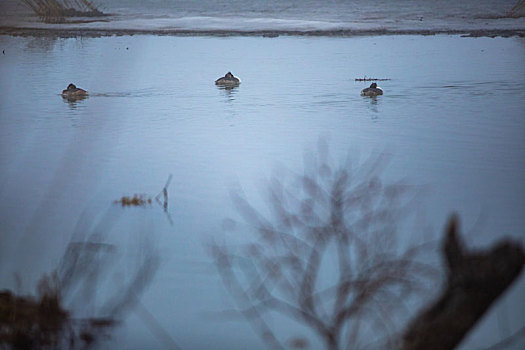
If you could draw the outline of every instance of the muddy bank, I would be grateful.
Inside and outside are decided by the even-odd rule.
[[[367,30],[325,30],[310,31],[276,30],[239,31],[233,30],[180,30],[176,29],[170,30],[117,29],[73,29],[53,28],[49,29],[35,28],[0,27],[0,35],[5,35],[31,37],[57,37],[61,38],[86,37],[122,36],[143,35],[174,36],[213,36],[217,37],[240,36],[260,36],[272,38],[283,35],[288,36],[337,37],[374,36],[387,35],[422,35],[424,36],[445,34],[452,35],[461,35],[467,37],[525,37],[525,29],[499,29],[477,30],[391,30],[387,29]]]

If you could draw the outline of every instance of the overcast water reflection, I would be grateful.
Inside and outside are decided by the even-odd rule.
[[[55,269],[70,241],[76,225],[87,209],[95,218],[111,210],[122,211],[111,225],[110,242],[133,261],[135,245],[141,235],[152,235],[161,263],[141,302],[182,349],[260,349],[263,345],[246,322],[221,318],[217,313],[234,305],[203,245],[213,239],[233,242],[243,239],[243,226],[223,234],[221,227],[234,225],[225,219],[236,214],[227,192],[238,183],[255,208],[264,209],[264,181],[276,167],[302,173],[305,149],[315,149],[319,138],[326,140],[333,158],[340,161],[348,155],[362,160],[381,153],[391,158],[382,180],[392,183],[400,179],[428,189],[420,207],[433,231],[440,231],[450,211],[458,211],[465,228],[476,228],[474,244],[482,245],[508,234],[522,241],[525,224],[525,46],[523,38],[462,38],[458,36],[395,36],[346,38],[164,37],[139,35],[82,39],[55,39],[0,36],[0,48],[5,50],[0,62],[0,288],[14,288],[13,273],[19,273],[28,292],[41,274]],[[522,278],[465,343],[464,349],[490,344],[525,323],[525,282]],[[114,336],[115,342],[139,348],[160,348],[160,342],[137,317],[130,317]],[[170,174],[174,174],[169,189],[168,221],[161,205],[115,208],[114,200],[137,193],[155,196]],[[364,76],[392,79],[379,83],[385,94],[374,98],[362,98],[359,91],[371,83],[353,81]],[[60,93],[70,82],[89,91],[89,98],[73,101],[61,98]],[[214,80],[229,71],[242,79],[240,86],[229,89],[215,86]],[[312,335],[283,323],[281,329],[306,336],[313,349],[321,342]],[[498,332],[497,320],[505,319],[508,329]]]

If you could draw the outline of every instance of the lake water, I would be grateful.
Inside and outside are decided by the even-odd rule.
[[[426,187],[420,211],[433,231],[440,232],[450,212],[459,212],[465,232],[473,229],[467,242],[481,247],[507,235],[524,242],[525,214],[525,40],[521,38],[464,38],[457,36],[373,36],[342,38],[281,36],[277,38],[247,37],[186,37],[146,35],[66,39],[43,37],[14,37],[3,35],[0,39],[0,111],[0,289],[15,287],[14,273],[21,275],[23,291],[32,292],[36,278],[55,267],[74,233],[90,232],[92,223],[99,223],[108,243],[114,243],[121,253],[120,270],[130,272],[144,239],[157,248],[161,266],[141,301],[182,349],[261,349],[263,344],[245,321],[219,318],[216,313],[233,305],[204,246],[212,240],[235,242],[246,230],[224,233],[225,219],[236,215],[227,192],[234,186],[241,185],[256,207],[264,208],[264,183],[278,167],[302,173],[305,150],[315,150],[319,139],[326,140],[333,158],[341,161],[348,154],[357,160],[384,153],[391,159],[383,174],[385,182],[401,180]],[[525,281],[522,277],[464,344],[463,349],[477,349],[506,336],[525,324]],[[113,337],[120,348],[161,348],[158,337],[153,336],[134,312]],[[169,192],[168,216],[156,202],[144,208],[123,208],[112,203],[123,196],[142,192],[154,197],[163,187],[170,173],[173,177]],[[370,84],[353,80],[364,76],[391,79],[380,83],[386,94],[374,99],[361,97],[359,91]],[[72,103],[62,99],[59,92],[72,82],[90,92],[88,99]],[[229,71],[242,78],[242,85],[232,90],[219,89],[213,81]],[[304,333],[312,344],[317,344],[314,335]],[[109,224],[101,217],[112,217]]]

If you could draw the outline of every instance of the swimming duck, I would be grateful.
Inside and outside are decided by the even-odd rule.
[[[369,86],[371,87],[366,88],[361,91],[361,96],[368,96],[372,97],[376,96],[381,95],[383,94],[383,90],[379,87],[378,87],[376,83],[373,83]]]
[[[89,94],[86,90],[79,88],[78,88],[73,84],[72,83],[67,86],[67,89],[63,90],[62,93],[62,97],[67,98],[74,98],[85,97]]]
[[[236,77],[230,72],[227,72],[224,77],[222,77],[218,78],[215,82],[216,85],[237,85],[241,83],[240,79]]]

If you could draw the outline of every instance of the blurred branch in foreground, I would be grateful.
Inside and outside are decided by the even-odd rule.
[[[50,275],[44,275],[38,285],[36,297],[18,295],[8,290],[0,291],[0,348],[17,349],[83,349],[97,347],[103,339],[109,337],[111,331],[140,301],[140,297],[150,284],[159,266],[158,254],[151,241],[150,235],[141,235],[142,239],[136,244],[137,250],[134,255],[133,266],[126,266],[116,246],[107,242],[109,233],[119,214],[114,210],[109,212],[91,228],[94,220],[84,215],[77,224],[77,229],[58,266]],[[117,280],[113,277],[117,274],[122,276]]]
[[[459,233],[459,226],[457,217],[453,216],[449,222],[442,248],[442,254],[444,258],[447,272],[447,280],[445,288],[439,298],[411,322],[404,334],[402,350],[423,350],[454,349],[481,318],[493,303],[519,276],[525,263],[525,253],[520,243],[508,241],[501,242],[484,251],[474,252],[468,251],[462,242]],[[512,336],[490,348],[501,348],[524,334],[522,330]]]
[[[347,349],[370,348],[370,342],[381,338],[380,348],[395,348],[400,323],[406,322],[410,301],[425,295],[432,295],[433,287],[440,274],[423,254],[433,247],[432,241],[403,249],[410,238],[400,234],[397,223],[414,211],[417,195],[416,189],[403,183],[384,184],[379,177],[386,160],[382,156],[354,167],[349,161],[334,169],[330,164],[326,145],[321,145],[317,155],[308,159],[304,175],[293,175],[289,184],[276,177],[272,178],[269,190],[269,207],[271,214],[266,216],[255,209],[240,191],[232,191],[232,197],[240,215],[255,231],[253,239],[238,245],[213,243],[211,252],[224,283],[232,295],[240,311],[248,320],[270,349],[283,349],[286,342],[269,323],[270,314],[278,314],[308,327],[318,335],[328,349]],[[301,339],[301,348],[309,343]]]

